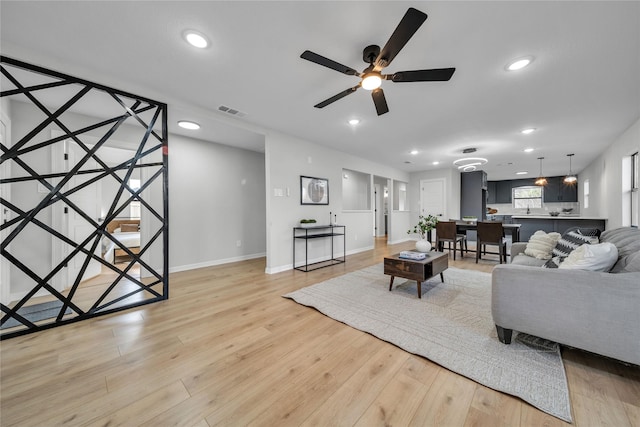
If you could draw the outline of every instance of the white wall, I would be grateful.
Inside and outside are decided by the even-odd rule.
[[[265,158],[264,154],[209,142],[191,139],[176,135],[170,135],[169,173],[170,262],[171,272],[264,256],[266,249]]]
[[[373,248],[372,223],[373,211],[344,212],[342,208],[342,168],[349,169],[373,175],[377,175],[408,182],[408,174],[385,165],[378,164],[290,136],[274,132],[267,135],[265,145],[267,208],[267,273],[274,273],[292,268],[293,257],[292,246],[292,230],[302,218],[313,218],[326,225],[329,221],[329,212],[337,213],[338,223],[346,225],[346,249],[348,254]],[[303,175],[329,179],[330,198],[328,206],[312,206],[300,204],[299,178]],[[397,240],[396,236],[406,232],[391,212],[389,220],[389,241]],[[313,253],[310,258],[319,257],[328,253],[328,243],[318,240],[309,248]],[[296,256],[296,263],[300,259]],[[275,196],[280,193],[284,196]]]
[[[640,151],[640,119],[638,119],[595,160],[578,174],[580,211],[582,216],[599,216],[608,218],[606,229],[629,225],[628,205],[624,201],[623,165],[625,158],[634,153]],[[584,208],[584,197],[582,183],[588,178],[590,185],[590,199],[588,208]]]

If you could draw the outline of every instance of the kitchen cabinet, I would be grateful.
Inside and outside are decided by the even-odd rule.
[[[496,203],[503,203],[503,204],[512,202],[512,181],[497,181],[496,186]]]
[[[494,204],[510,204],[512,201],[512,188],[523,186],[533,185],[532,180],[504,180],[500,181],[488,181],[488,196],[487,203]]]
[[[547,203],[560,202],[578,202],[578,196],[577,185],[566,185],[563,181],[565,177],[551,177],[547,178],[548,182],[543,191],[543,201]]]
[[[497,187],[497,182],[499,181],[488,181],[487,184],[487,204],[495,204],[497,199],[496,189]]]

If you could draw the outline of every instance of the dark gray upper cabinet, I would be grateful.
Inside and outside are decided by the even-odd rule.
[[[512,203],[512,181],[497,181],[496,186],[496,203]]]
[[[543,194],[543,201],[547,203],[560,202],[578,202],[578,196],[577,185],[566,185],[563,181],[564,177],[547,177],[548,184],[545,186]]]
[[[497,194],[496,196],[497,181],[488,181],[487,184],[487,203],[489,204],[493,204],[497,203],[496,200]]]

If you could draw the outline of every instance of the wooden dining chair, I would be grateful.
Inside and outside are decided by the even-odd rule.
[[[502,222],[481,222],[483,221],[477,223],[477,236],[476,259],[477,264],[479,259],[481,259],[483,251],[486,255],[486,245],[496,245],[498,248],[499,259],[500,263],[507,262],[507,243],[504,234],[504,230]]]
[[[451,243],[453,243],[453,259],[456,259],[457,244],[460,242],[461,259],[464,255],[463,250],[466,245],[466,236],[461,234],[457,234],[455,221],[439,221],[436,225],[436,247],[439,251],[443,251],[445,242],[448,242],[448,250],[451,251]]]
[[[465,251],[468,252],[468,243],[467,230],[457,230],[457,226],[456,229],[456,233],[459,235],[465,236],[464,237]],[[460,219],[454,218],[449,218],[449,221],[452,221],[457,223],[457,221],[461,221]]]

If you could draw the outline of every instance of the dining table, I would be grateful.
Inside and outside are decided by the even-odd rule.
[[[466,231],[477,231],[477,221],[456,220],[456,227],[457,233],[462,234],[466,234]],[[521,224],[517,224],[503,223],[503,229],[505,233],[509,233],[512,238],[512,242],[520,242],[520,230]]]

